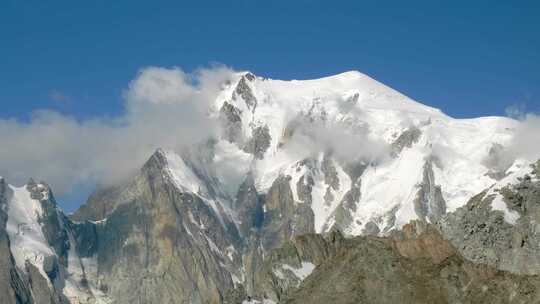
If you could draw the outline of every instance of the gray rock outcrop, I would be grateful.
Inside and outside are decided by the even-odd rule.
[[[2,303],[11,304],[29,304],[34,303],[32,296],[30,287],[16,267],[14,259],[10,250],[10,243],[8,235],[5,228],[8,219],[7,208],[8,208],[7,204],[11,195],[10,190],[4,179],[0,177],[0,293],[2,296]]]
[[[520,276],[501,271],[482,265],[477,265],[464,259],[450,243],[444,240],[435,228],[422,222],[418,222],[405,226],[402,232],[398,232],[389,238],[361,237],[344,240],[334,254],[322,261],[297,289],[289,289],[279,303],[335,303],[339,304],[368,303],[524,303],[534,303],[540,301],[540,279],[536,276]]]
[[[537,174],[540,162],[536,162],[532,173],[536,179],[529,175],[523,176],[517,184],[504,187],[500,192],[503,197],[504,202],[510,210],[519,214],[519,219],[513,224],[504,220],[504,212],[492,209],[493,195],[487,195],[487,190],[473,197],[466,205],[447,215],[439,221],[438,225],[444,236],[468,259],[476,263],[481,263],[512,272],[522,274],[540,274],[540,182]]]
[[[89,226],[78,227],[78,238],[97,243],[89,248],[82,246],[78,248],[83,253],[96,255],[98,266],[98,277],[102,288],[110,298],[115,299],[115,303],[221,303],[225,291],[234,288],[232,275],[240,269],[241,261],[237,251],[239,239],[235,226],[223,213],[218,213],[197,194],[185,192],[176,187],[167,171],[167,160],[159,150],[151,158],[136,177],[123,189],[118,191],[114,206],[107,208],[106,220],[93,228]]]
[[[441,187],[436,184],[433,168],[433,164],[432,160],[427,160],[424,165],[423,172],[423,178],[422,182],[419,186],[419,189],[414,200],[415,211],[419,218],[425,221],[429,221],[431,223],[436,223],[446,212],[446,204],[442,194]]]

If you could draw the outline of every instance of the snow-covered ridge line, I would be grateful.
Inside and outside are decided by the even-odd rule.
[[[167,164],[163,169],[167,172],[176,186],[181,190],[196,194],[206,192],[204,185],[199,179],[186,164],[183,159],[180,155],[170,150],[160,149],[156,152],[162,155]]]
[[[283,149],[284,137],[291,131],[289,123],[300,116],[343,130],[366,132],[368,137],[383,141],[389,146],[411,128],[417,129],[421,135],[415,142],[407,146],[393,159],[367,167],[361,177],[361,191],[346,231],[351,234],[361,234],[368,222],[382,230],[383,226],[393,225],[396,229],[417,217],[414,202],[422,180],[424,165],[427,159],[435,159],[431,182],[433,187],[440,186],[448,213],[463,205],[472,197],[497,181],[489,176],[490,169],[483,163],[493,145],[508,146],[519,122],[503,117],[483,117],[471,119],[455,119],[436,109],[417,102],[362,73],[354,70],[340,74],[317,79],[284,81],[258,77],[248,72],[239,73],[236,80],[228,86],[216,100],[215,108],[218,112],[226,103],[234,108],[240,136],[239,147],[249,140],[256,130],[268,129],[269,146],[261,159],[255,159],[252,167],[257,191],[266,192],[279,175],[291,175],[290,184],[294,200],[298,201],[296,184],[305,173],[304,169],[294,167],[304,158]],[[346,175],[340,174],[338,178],[340,185],[347,187],[334,194],[334,201],[318,205],[319,197],[325,194],[326,183],[314,187],[312,207],[318,232],[323,223],[332,224],[336,221],[331,215],[341,201],[343,194],[349,190],[351,182]],[[334,146],[347,146],[351,143],[335,141]],[[368,146],[352,145],[356,149],[370,148]],[[336,164],[337,173],[342,171],[341,164]]]
[[[30,193],[25,185],[20,187],[9,186],[13,194],[11,198],[8,202],[8,220],[6,229],[10,239],[10,248],[18,268],[24,270],[26,261],[30,262],[37,267],[43,276],[47,277],[43,267],[46,258],[55,255],[49,246],[42,231],[42,227],[38,220],[43,214],[43,212],[40,201],[32,198]]]

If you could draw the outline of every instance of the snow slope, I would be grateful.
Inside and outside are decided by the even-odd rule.
[[[382,228],[388,220],[388,212],[395,212],[395,228],[400,227],[417,216],[412,203],[422,179],[424,162],[429,159],[435,159],[433,168],[435,181],[441,188],[448,212],[466,204],[469,198],[494,184],[496,180],[488,175],[491,169],[483,164],[493,144],[507,145],[511,139],[517,122],[511,119],[502,117],[487,117],[472,119],[453,119],[439,110],[419,103],[361,73],[353,71],[319,79],[283,81],[257,77],[245,81],[257,102],[255,108],[234,92],[237,81],[225,89],[215,102],[214,110],[220,109],[226,101],[240,110],[242,119],[242,133],[248,137],[254,128],[267,125],[271,138],[270,146],[266,151],[263,159],[253,159],[251,167],[255,174],[258,191],[265,192],[280,174],[292,175],[291,186],[294,194],[297,180],[305,173],[296,164],[306,156],[280,146],[286,129],[293,119],[302,116],[321,121],[326,125],[346,129],[353,133],[367,131],[367,140],[382,141],[390,146],[406,129],[415,128],[421,130],[421,137],[412,146],[404,148],[398,156],[373,163],[366,169],[361,178],[361,198],[356,204],[354,219],[347,232],[351,234],[360,234],[368,221],[374,221]],[[315,215],[315,231],[322,232],[324,226],[328,230],[335,219],[332,215],[352,182],[339,164],[336,164],[341,187],[331,204],[325,204],[322,197],[327,186],[319,175],[315,174],[312,209]],[[363,154],[362,148],[352,145],[353,153]],[[348,146],[350,142],[339,142],[335,146]],[[237,76],[240,81],[247,74],[241,73]]]
[[[8,220],[6,228],[10,241],[10,248],[16,262],[17,267],[21,269],[25,269],[25,262],[28,261],[36,266],[43,276],[47,277],[43,268],[43,264],[46,257],[56,255],[49,246],[44,236],[40,225],[37,218],[42,215],[42,209],[39,201],[31,198],[31,194],[27,191],[26,186],[18,187],[9,186],[13,192],[12,199],[8,201]]]
[[[424,164],[431,161],[433,173],[430,181],[440,188],[446,211],[450,212],[463,205],[473,196],[497,182],[485,161],[494,145],[508,146],[517,125],[517,121],[502,117],[486,117],[471,119],[455,119],[434,108],[419,103],[359,72],[352,71],[320,79],[283,81],[257,77],[249,73],[237,73],[236,80],[226,85],[209,111],[217,120],[225,103],[232,105],[239,114],[240,138],[235,143],[220,137],[214,146],[212,163],[189,164],[173,152],[166,152],[171,176],[180,189],[200,194],[218,213],[226,212],[235,218],[234,210],[229,210],[239,185],[248,172],[252,172],[258,192],[265,193],[280,174],[291,176],[290,185],[296,203],[304,203],[298,196],[297,182],[302,178],[313,180],[310,205],[314,215],[314,231],[326,232],[338,223],[348,235],[364,234],[367,224],[376,225],[379,232],[401,227],[412,219],[419,218],[415,203],[424,178]],[[269,142],[262,158],[246,153],[245,146],[258,129],[268,128]],[[347,212],[351,219],[342,224],[343,202],[354,185],[360,187],[360,194],[353,206],[347,205]],[[322,168],[323,158],[332,150],[332,165],[335,169],[337,185],[329,185],[327,173]],[[346,164],[361,161],[367,165],[358,180],[353,180],[347,172]],[[394,154],[390,153],[403,134],[411,130],[419,130],[419,137],[401,146]],[[211,186],[220,193],[219,198],[211,197],[207,188],[209,179],[220,184]],[[203,179],[193,171],[206,172]],[[305,159],[311,160],[308,169]],[[297,135],[307,131],[306,136]]]
[[[52,282],[46,272],[44,264],[47,258],[53,260],[58,258],[56,253],[43,234],[43,225],[40,220],[45,216],[41,201],[32,197],[27,185],[16,187],[9,185],[12,192],[7,207],[8,219],[6,228],[10,241],[10,250],[15,260],[17,268],[21,271],[26,272],[26,262],[34,265],[48,284],[51,291],[56,283]],[[94,285],[97,269],[95,257],[82,259],[77,254],[74,238],[71,231],[67,230],[70,244],[67,267],[58,266],[63,269],[58,271],[57,280],[62,280],[62,292],[72,303],[86,303],[105,304],[111,301]],[[36,184],[37,189],[41,191],[43,201],[49,199],[49,190],[47,186],[42,184]],[[66,230],[67,228],[61,217],[62,225]],[[88,284],[82,284],[83,280]]]

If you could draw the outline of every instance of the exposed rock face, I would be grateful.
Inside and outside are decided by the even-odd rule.
[[[476,265],[463,259],[451,245],[443,239],[433,227],[417,222],[389,239],[369,237],[360,237],[343,241],[334,255],[324,260],[314,270],[301,284],[297,290],[291,289],[279,303],[437,303],[531,303],[540,301],[540,279],[536,276],[519,276],[480,265]]]
[[[225,295],[223,300],[223,304],[238,304],[245,303],[246,299],[248,299],[248,296],[245,289],[243,285],[239,285],[237,288],[227,291]]]
[[[353,215],[356,210],[356,204],[359,200],[361,196],[359,181],[357,184],[353,185],[349,191],[345,195],[340,204],[336,209],[334,213],[335,222],[332,228],[337,229],[345,229],[352,223],[353,219]]]
[[[342,234],[336,231],[324,236],[316,234],[308,234],[296,237],[287,242],[281,247],[270,251],[255,276],[255,286],[253,296],[260,299],[269,299],[275,302],[280,301],[286,294],[298,288],[303,279],[309,275],[315,266],[320,264],[327,259],[335,255],[338,249],[344,241]]]
[[[128,200],[117,202],[115,208],[110,211],[105,222],[98,225],[95,234],[91,228],[80,228],[83,234],[89,234],[86,238],[97,238],[97,246],[96,250],[99,279],[102,283],[102,289],[117,303],[184,303],[219,303],[222,299],[224,291],[233,288],[232,274],[238,272],[240,260],[235,250],[237,240],[232,237],[238,235],[233,224],[226,217],[220,218],[208,203],[196,194],[179,191],[166,171],[167,160],[159,150],[146,164],[139,175],[121,192],[120,197]]]
[[[350,189],[346,192],[337,208],[334,212],[335,221],[332,228],[342,231],[346,230],[351,224],[353,220],[353,215],[356,211],[357,204],[361,197],[361,184],[362,182],[361,177],[368,166],[364,161],[360,161],[345,164],[343,168],[349,177],[351,181]],[[373,230],[369,230],[369,233],[378,233],[379,228],[375,227],[377,231]],[[325,232],[328,228],[327,224],[323,230]],[[342,185],[343,187],[347,187],[349,185]]]
[[[333,163],[332,159],[330,158],[328,154],[325,154],[322,161],[321,165],[321,169],[324,175],[325,184],[327,184],[326,192],[324,196],[325,204],[329,204],[335,199],[332,194],[332,190],[338,190],[340,186],[339,180],[336,168]]]
[[[425,221],[427,220],[431,223],[436,223],[446,212],[446,204],[441,192],[441,187],[436,184],[431,160],[427,160],[424,166],[423,176],[423,180],[417,193],[414,202],[415,210],[419,218]]]
[[[44,183],[35,183],[32,179],[27,183],[26,188],[32,198],[40,202],[42,213],[38,218],[38,222],[41,226],[41,230],[49,246],[53,249],[54,255],[44,257],[43,267],[46,277],[44,277],[37,267],[30,263],[26,263],[26,270],[34,299],[37,302],[43,301],[43,303],[69,303],[62,291],[65,284],[65,280],[64,276],[67,271],[70,246],[69,235],[70,227],[67,219],[63,213],[59,210],[53,194],[49,186]]]
[[[124,186],[126,185],[119,185],[115,186],[111,186],[106,188],[101,188],[91,194],[85,204],[84,204],[71,215],[70,214],[70,219],[77,221],[85,221],[83,220],[98,221],[104,219],[115,207]]]
[[[54,196],[49,186],[43,183],[35,183],[32,179],[27,183],[26,187],[32,198],[40,201],[42,212],[42,214],[39,219],[39,223],[41,224],[43,234],[49,244],[54,250],[59,260],[58,263],[65,267],[68,267],[68,252],[70,247],[68,231],[64,225],[66,221],[64,214],[58,210]],[[56,260],[50,264],[56,263]]]
[[[269,131],[268,127],[266,126],[261,126],[257,127],[252,130],[252,137],[249,139],[244,147],[244,150],[249,153],[253,154],[256,158],[261,159],[263,158],[265,153],[270,146],[271,137]]]
[[[239,226],[243,236],[249,236],[252,229],[259,229],[263,223],[264,217],[263,204],[262,200],[259,196],[255,187],[253,178],[250,173],[248,175],[240,187],[234,204],[234,209],[238,212],[238,216],[241,222]]]
[[[301,203],[294,201],[293,195],[290,185],[291,176],[279,176],[274,182],[266,195],[260,198],[264,203],[264,209],[263,220],[260,227],[254,227],[250,236],[247,241],[247,245],[244,251],[243,261],[245,272],[245,277],[244,286],[239,288],[245,288],[245,293],[252,294],[258,290],[260,283],[266,279],[261,277],[261,270],[264,266],[262,261],[269,251],[280,246],[295,237],[306,233],[310,233],[314,232],[314,217],[313,212],[307,202]]]
[[[10,248],[8,235],[5,229],[7,221],[7,202],[11,194],[7,185],[4,179],[0,177],[0,293],[2,296],[2,303],[11,304],[18,304],[22,303],[27,304],[34,303],[30,292],[30,288],[17,270]]]
[[[50,288],[47,278],[43,277],[39,270],[35,266],[30,263],[27,263],[26,268],[28,276],[29,285],[31,289],[33,298],[35,303],[59,304],[62,303],[70,303],[65,301],[62,293]]]
[[[38,254],[31,260],[27,260],[21,264],[16,263],[14,254],[22,254],[26,249],[30,250],[33,248],[19,248],[19,252],[13,253],[12,242],[7,227],[8,217],[11,202],[14,198],[14,191],[0,178],[0,260],[1,276],[7,276],[0,286],[3,291],[2,295],[6,295],[5,303],[46,303],[55,304],[70,303],[61,290],[65,285],[65,276],[68,259],[68,251],[70,247],[67,235],[69,228],[65,226],[63,221],[65,217],[58,210],[52,193],[45,183],[36,183],[30,179],[23,191],[27,191],[26,195],[40,207],[36,214],[25,214],[30,222],[35,215],[36,223],[26,222],[20,222],[17,227],[17,237],[24,238],[26,234],[32,235],[37,232],[44,236],[44,243],[40,244],[38,240],[33,240],[34,244],[21,244],[30,247],[49,246],[52,252],[47,255]],[[32,231],[31,225],[39,225],[38,231]],[[30,202],[22,200],[21,204],[30,204]],[[36,261],[42,264],[39,266],[33,265]]]
[[[242,135],[242,127],[241,110],[237,108],[233,105],[227,102],[224,102],[220,110],[220,121],[222,125],[222,136],[230,142],[240,142],[243,140]]]
[[[325,183],[331,188],[335,190],[339,189],[340,185],[339,180],[337,175],[337,171],[331,159],[328,154],[324,154],[323,160],[321,164],[321,169],[324,174]]]
[[[246,105],[250,110],[254,111],[257,105],[257,100],[247,82],[253,81],[255,78],[253,74],[248,73],[242,77],[238,83],[233,95],[233,99],[236,99],[238,95],[243,99]]]
[[[290,185],[291,176],[279,176],[275,181],[265,197],[265,206],[266,210],[261,234],[262,244],[265,249],[271,249],[277,247],[294,236],[312,232],[314,231],[314,217],[313,212],[310,207],[305,204],[299,204],[295,203]]]
[[[304,174],[298,181],[296,186],[298,199],[302,202],[311,205],[312,201],[312,192],[314,184],[313,176]]]
[[[488,195],[488,190],[472,198],[467,205],[444,217],[438,224],[442,232],[448,240],[458,248],[466,258],[477,263],[484,263],[501,269],[523,274],[540,274],[540,236],[538,232],[540,227],[540,183],[538,176],[539,161],[533,168],[531,175],[526,175],[519,179],[517,184],[505,186],[498,191],[510,212],[516,212],[520,216],[513,224],[505,220],[505,213],[498,210],[493,210],[493,202],[496,198],[497,193]]]
[[[421,130],[414,126],[402,132],[399,136],[392,144],[392,154],[395,158],[404,148],[411,148],[414,143],[418,142],[419,139],[422,134]]]

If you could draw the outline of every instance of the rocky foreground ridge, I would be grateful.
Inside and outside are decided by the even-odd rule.
[[[443,238],[434,226],[420,222],[412,222],[390,236],[385,238],[369,236],[345,239],[338,233],[333,233],[325,243],[332,253],[320,262],[313,272],[297,287],[290,287],[281,297],[281,303],[537,303],[540,299],[540,276],[518,275],[496,269],[483,264],[477,264],[466,259],[447,241]],[[293,244],[308,242],[318,242],[312,239],[318,237],[309,235],[295,240]]]

